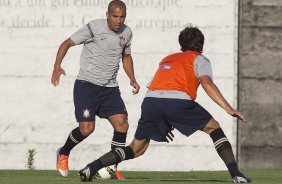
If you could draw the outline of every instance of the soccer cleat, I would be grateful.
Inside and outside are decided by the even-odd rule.
[[[91,167],[87,166],[86,167],[80,170],[79,173],[80,177],[82,182],[88,181],[92,181],[93,175],[94,174],[91,174],[90,168]]]
[[[241,173],[240,172],[238,176],[234,176],[232,180],[233,180],[234,183],[250,183],[251,182],[251,178],[248,177]]]
[[[63,177],[67,177],[68,175],[69,168],[68,165],[68,156],[62,155],[59,154],[59,152],[61,148],[60,147],[57,151],[57,160],[56,167],[58,171]]]
[[[114,179],[125,179],[125,178],[121,173],[121,171],[117,171],[119,170],[115,171],[115,174]]]

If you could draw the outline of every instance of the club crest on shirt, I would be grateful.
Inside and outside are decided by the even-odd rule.
[[[126,44],[125,39],[125,38],[122,34],[120,37],[119,35],[120,42],[119,43],[120,47],[124,48],[125,44]]]
[[[90,109],[84,109],[83,112],[83,117],[85,118],[89,118],[90,116]]]
[[[163,65],[159,67],[161,70],[168,70],[172,68],[172,66],[168,65]]]

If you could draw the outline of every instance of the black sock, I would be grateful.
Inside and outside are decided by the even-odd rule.
[[[125,147],[125,145],[127,133],[120,132],[114,131],[114,133],[111,144],[111,149],[113,150],[118,147]]]
[[[120,132],[114,131],[114,133],[111,144],[111,149],[114,150],[116,148],[121,148],[125,147],[126,138],[127,134],[127,132],[123,133],[124,132]],[[117,169],[117,165],[119,164],[115,164],[114,167],[115,172]]]
[[[87,165],[90,167],[91,171],[91,173],[95,173],[102,168],[105,167],[115,164],[119,163],[124,160],[128,160],[134,158],[134,153],[131,147],[129,146],[122,148],[116,148],[115,150],[111,150],[111,151],[105,154],[98,159]]]
[[[211,137],[214,143],[214,145],[219,155],[222,159],[227,167],[231,176],[232,177],[233,177],[239,174],[239,172],[237,164],[235,160],[235,159],[230,142],[229,142],[222,129],[221,128],[217,128],[219,129],[216,129],[210,133],[210,137]]]
[[[77,128],[73,129],[71,133],[69,135],[64,145],[60,150],[59,154],[63,154],[64,155],[69,156],[70,152],[73,148],[87,137],[88,136],[83,136],[80,131],[78,126]]]

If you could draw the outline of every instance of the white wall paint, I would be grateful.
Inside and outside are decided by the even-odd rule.
[[[36,149],[35,163],[36,169],[55,169],[55,153],[57,148],[63,144],[71,130],[77,126],[73,112],[72,91],[74,81],[78,71],[81,46],[71,48],[64,60],[63,66],[68,76],[62,77],[60,86],[56,88],[49,83],[56,53],[60,43],[91,19],[105,17],[106,7],[109,0],[3,0],[0,5],[0,113],[0,169],[25,169],[26,151],[30,148]],[[122,94],[128,110],[130,126],[127,143],[132,140],[140,113],[140,106],[146,90],[145,86],[153,74],[161,58],[171,53],[180,51],[177,40],[180,30],[190,23],[197,25],[206,36],[204,54],[211,60],[214,73],[214,80],[230,103],[236,105],[237,93],[236,71],[237,13],[237,0],[219,0],[215,1],[205,0],[127,0],[128,9],[127,24],[132,28],[134,35],[132,47],[135,66],[136,77],[142,88],[137,96],[132,95],[128,79],[121,68],[118,76]],[[145,155],[137,159],[120,164],[120,170],[177,170],[181,171],[200,170],[226,170],[225,166],[218,156],[209,137],[203,133],[197,132],[188,139],[182,135],[176,133],[175,141],[170,144],[152,142],[151,146]],[[70,169],[79,169],[105,152],[109,150],[112,136],[112,128],[106,120],[97,119],[97,126],[95,132],[86,140],[74,149],[70,158]],[[232,145],[235,146],[236,137],[235,120],[229,116],[209,99],[200,87],[197,101],[210,111],[221,124]]]

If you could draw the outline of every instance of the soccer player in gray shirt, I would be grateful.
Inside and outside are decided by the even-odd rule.
[[[126,6],[121,0],[114,0],[109,3],[106,15],[108,19],[93,20],[72,35],[61,44],[58,50],[51,79],[51,83],[55,86],[59,85],[60,76],[65,73],[61,66],[62,61],[69,48],[76,45],[83,44],[83,48],[80,59],[80,69],[74,87],[74,95],[75,115],[79,126],[71,131],[64,145],[57,152],[57,169],[62,176],[67,177],[69,168],[68,165],[68,160],[70,152],[75,146],[81,142],[93,132],[95,128],[95,119],[96,115],[102,118],[106,118],[110,122],[114,129],[114,133],[111,145],[112,149],[125,146],[127,132],[128,128],[127,113],[125,105],[120,95],[118,84],[116,79],[119,68],[119,64],[122,59],[123,67],[130,80],[130,84],[133,88],[133,94],[137,94],[140,88],[135,78],[133,65],[133,61],[131,55],[131,45],[132,33],[130,28],[124,24],[126,16]],[[119,172],[116,172],[116,178],[122,178]]]

